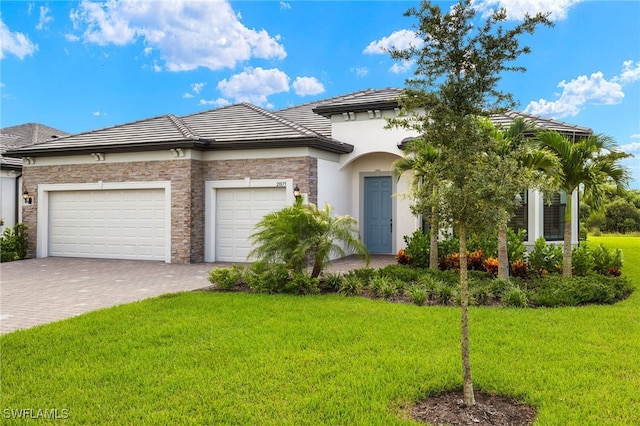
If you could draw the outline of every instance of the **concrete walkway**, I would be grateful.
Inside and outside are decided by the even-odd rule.
[[[158,262],[94,259],[62,258],[31,259],[0,264],[0,334],[60,320],[91,311],[140,300],[168,293],[194,290],[208,286],[208,272],[215,267],[230,265],[221,263],[179,264],[169,264]],[[365,266],[358,258],[352,256],[333,262],[326,270],[343,272]],[[395,262],[394,256],[373,256],[370,266],[378,268]]]

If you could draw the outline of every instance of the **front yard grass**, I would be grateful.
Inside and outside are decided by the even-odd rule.
[[[11,425],[11,410],[30,410],[34,416],[39,409],[68,409],[68,424],[218,424],[373,425],[414,424],[401,416],[401,408],[431,394],[461,387],[459,335],[459,307],[426,307],[339,296],[299,296],[209,292],[190,292],[166,296],[104,310],[0,337],[0,417]],[[538,408],[538,425],[640,425],[640,292],[636,291],[626,300],[614,305],[548,309],[470,308],[471,350],[475,386],[485,391],[508,395]],[[624,274],[640,287],[640,237],[590,237],[590,241],[625,250]]]

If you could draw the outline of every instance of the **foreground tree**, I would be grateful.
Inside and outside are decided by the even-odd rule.
[[[362,256],[369,263],[369,254],[367,248],[361,240],[357,226],[357,221],[349,215],[335,216],[331,215],[331,207],[327,204],[324,209],[319,209],[313,204],[304,204],[299,200],[293,205],[268,214],[255,226],[255,232],[249,237],[254,248],[248,256],[272,263],[282,263],[295,273],[302,273],[309,265],[313,265],[311,277],[315,278],[320,275],[332,255],[340,257],[347,255],[346,250]]]
[[[417,18],[416,34],[425,44],[391,52],[392,58],[416,62],[415,78],[407,80],[407,87],[398,99],[406,117],[390,120],[389,125],[414,130],[421,135],[420,140],[440,151],[440,158],[428,175],[433,179],[427,185],[439,184],[438,198],[420,192],[424,205],[433,205],[439,200],[443,200],[442,213],[454,227],[459,237],[461,300],[461,349],[464,401],[465,405],[475,405],[470,358],[468,316],[469,291],[467,276],[466,232],[476,229],[494,229],[504,217],[505,206],[513,204],[513,194],[506,198],[503,191],[499,191],[505,176],[511,176],[517,168],[517,162],[510,158],[502,158],[497,153],[497,143],[491,136],[491,128],[478,118],[515,106],[511,95],[497,89],[503,71],[524,71],[522,67],[508,65],[522,54],[529,53],[529,47],[521,47],[519,37],[525,33],[532,33],[539,24],[551,25],[546,15],[526,16],[523,22],[508,29],[502,26],[507,17],[505,9],[497,10],[481,26],[474,22],[477,11],[470,0],[462,0],[446,13],[430,2],[422,2],[420,9],[410,8],[405,15]]]
[[[582,185],[584,193],[589,199],[593,208],[598,209],[605,200],[606,189],[612,183],[621,189],[626,188],[629,178],[629,171],[620,164],[619,160],[629,157],[629,154],[619,152],[613,139],[605,135],[593,135],[578,141],[572,140],[555,131],[545,131],[538,134],[536,138],[541,147],[552,152],[558,157],[561,167],[562,175],[560,179],[559,189],[566,193],[567,199],[564,221],[563,248],[563,277],[572,277],[572,194]]]

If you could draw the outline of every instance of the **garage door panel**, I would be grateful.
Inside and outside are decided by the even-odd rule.
[[[165,214],[164,189],[141,189],[133,190],[71,191],[50,192],[49,197],[49,255],[54,256],[155,260],[165,260]]]
[[[216,191],[216,261],[245,262],[249,253],[252,249],[249,240],[250,235],[254,232],[254,227],[266,214],[282,208],[286,205],[286,188],[223,188]]]

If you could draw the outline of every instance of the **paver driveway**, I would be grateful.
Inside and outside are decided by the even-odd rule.
[[[5,333],[19,329],[55,321],[98,309],[135,301],[167,293],[193,290],[208,286],[208,271],[215,265],[211,264],[168,264],[160,262],[92,259],[59,258],[52,257],[4,263],[0,266],[0,333]]]
[[[217,266],[229,266],[221,263],[179,264],[168,264],[160,262],[95,259],[61,258],[49,257],[0,264],[0,334],[51,322],[99,309],[136,301],[168,293],[194,290],[208,286],[208,271]],[[350,256],[331,263],[327,270],[344,272],[365,265],[356,256]],[[394,256],[372,256],[370,267],[380,267],[395,262]]]

